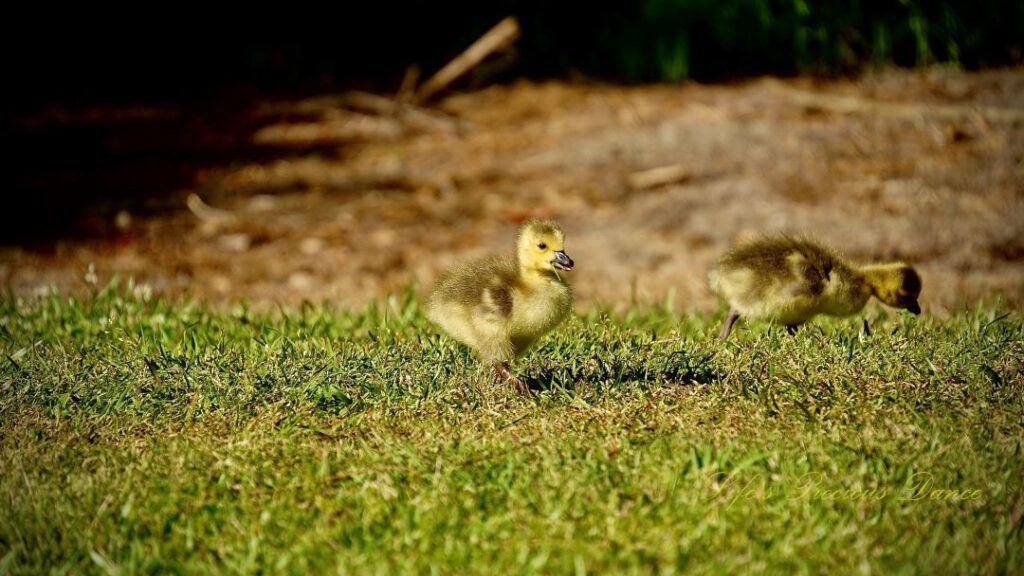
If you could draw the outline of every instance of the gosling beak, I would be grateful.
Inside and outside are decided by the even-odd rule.
[[[921,309],[918,302],[915,301],[909,305],[906,309],[910,312],[915,315],[919,315],[921,313]]]
[[[555,259],[552,263],[553,267],[558,270],[567,271],[572,270],[574,266],[574,261],[563,251],[555,251]]]

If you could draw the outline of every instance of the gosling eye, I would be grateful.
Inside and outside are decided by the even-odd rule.
[[[542,242],[543,243],[540,243],[536,246],[540,249],[543,250],[547,249],[547,244]]]

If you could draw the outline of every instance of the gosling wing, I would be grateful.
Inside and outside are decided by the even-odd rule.
[[[483,316],[496,320],[506,320],[512,315],[512,304],[513,300],[512,296],[511,289],[507,284],[499,281],[494,281],[483,289],[480,300],[479,311]]]
[[[829,279],[830,266],[819,259],[810,258],[803,251],[795,250],[786,257],[791,276],[783,292],[792,297],[816,297],[822,294]]]

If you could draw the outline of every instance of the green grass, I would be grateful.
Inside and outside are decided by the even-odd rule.
[[[714,340],[718,320],[646,308],[617,318],[597,311],[575,317],[517,366],[539,391],[529,399],[475,391],[477,366],[465,350],[431,331],[411,297],[397,297],[360,311],[342,313],[321,305],[263,314],[133,296],[132,291],[109,288],[85,299],[52,296],[28,302],[0,297],[0,570],[4,573],[566,573],[736,573],[740,572],[1019,573],[1024,569],[1024,454],[1024,328],[1018,315],[984,305],[946,320],[869,311],[872,335],[861,334],[858,321],[819,321],[792,338],[763,326],[742,324],[726,344]],[[926,480],[931,484],[925,498],[909,488]]]
[[[565,74],[572,69],[596,76],[642,81],[716,80],[770,74],[856,74],[871,68],[891,66],[929,66],[937,64],[969,68],[1021,65],[1024,46],[1024,3],[1001,0],[923,0],[828,2],[797,0],[641,0],[637,2],[587,3],[583,9],[576,3],[539,3],[521,13],[523,69],[529,73]]]

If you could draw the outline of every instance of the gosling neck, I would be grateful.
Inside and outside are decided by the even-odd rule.
[[[865,277],[860,270],[843,265],[837,265],[831,271],[831,281],[829,281],[826,289],[827,299],[826,311],[831,314],[839,316],[847,316],[859,312],[873,293]]]
[[[869,264],[859,268],[859,273],[863,276],[866,286],[870,289],[870,293],[877,298],[880,296],[880,289],[885,283],[887,278],[891,276],[892,268],[892,264]]]
[[[523,263],[517,259],[517,263],[520,277],[525,284],[530,285],[539,285],[554,281],[560,281],[561,279],[555,270],[548,268],[539,268]]]

